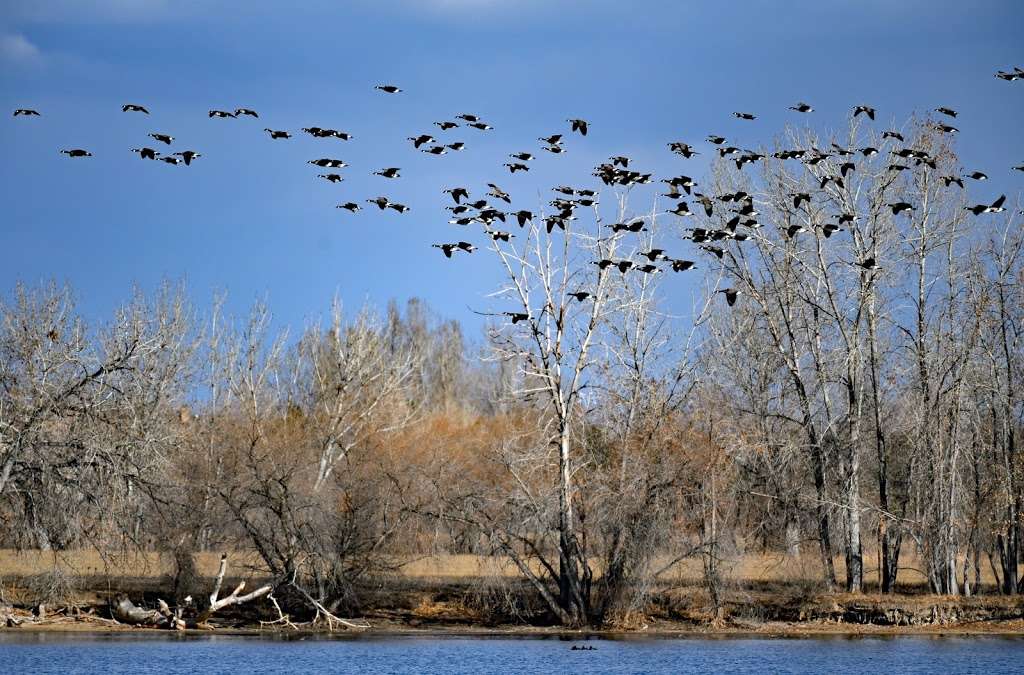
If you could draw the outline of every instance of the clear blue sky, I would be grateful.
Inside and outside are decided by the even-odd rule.
[[[852,105],[868,102],[879,110],[879,125],[942,105],[959,109],[959,145],[965,168],[985,170],[993,178],[978,196],[1019,195],[1024,175],[1008,169],[1024,161],[1024,83],[996,81],[994,71],[1024,64],[1024,3],[1015,1],[877,0],[762,2],[467,0],[326,1],[3,0],[0,35],[0,286],[6,294],[17,281],[70,280],[88,314],[107,317],[134,284],[150,290],[163,279],[184,280],[201,306],[219,289],[228,291],[234,312],[265,296],[279,322],[298,326],[325,310],[336,291],[348,305],[421,296],[443,315],[478,324],[468,307],[484,308],[499,278],[492,257],[476,254],[448,262],[430,243],[459,239],[463,232],[446,222],[442,186],[500,184],[525,208],[536,208],[539,193],[557,184],[589,185],[592,167],[612,154],[629,154],[639,168],[661,175],[703,175],[709,153],[703,138],[714,131],[751,146],[767,142],[789,122],[811,122],[823,129],[841,128]],[[491,133],[459,128],[444,137],[467,141],[466,151],[436,158],[413,151],[405,139],[461,112],[478,113],[496,128]],[[205,156],[190,168],[140,161],[128,148],[154,144],[147,132],[175,135],[174,149],[195,149]],[[333,208],[338,202],[363,201],[380,193],[413,207],[406,215],[367,209],[355,215]],[[322,182],[306,159],[335,156],[351,163],[340,186]],[[533,172],[510,177],[501,165],[510,151],[537,153]],[[349,130],[355,141],[317,140],[297,132],[312,125]],[[555,157],[539,151],[538,135],[566,133],[568,153]],[[706,154],[687,162],[667,151],[666,142],[687,139]],[[261,119],[209,120],[207,109],[258,109]],[[566,117],[590,119],[591,135],[567,137]],[[90,160],[70,160],[56,153],[61,147],[84,147],[96,153]],[[369,174],[385,166],[403,167],[403,178],[392,182]],[[271,141],[261,129],[268,126],[298,133],[291,141]],[[800,117],[786,108],[801,99],[815,105],[814,117]],[[380,82],[396,83],[407,91],[392,97],[372,90]],[[678,297],[689,297],[688,282],[675,275],[668,288]],[[119,106],[129,102],[146,105],[153,115],[123,114]],[[38,108],[43,118],[10,118],[16,107]],[[734,109],[758,113],[756,123],[734,120]],[[636,210],[649,209],[649,189],[633,198]]]

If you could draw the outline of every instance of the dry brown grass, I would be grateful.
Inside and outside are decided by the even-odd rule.
[[[61,551],[26,551],[0,550],[0,581],[33,576],[57,571],[73,577],[158,578],[174,574],[173,557],[156,552],[111,554],[88,549]],[[746,554],[722,563],[721,568],[726,581],[735,584],[817,584],[821,579],[820,565],[815,557],[794,557],[783,554]],[[408,579],[449,581],[486,577],[518,578],[519,570],[507,559],[461,554],[418,557],[402,565],[398,573]],[[680,561],[659,578],[666,583],[683,585],[700,584],[702,577],[702,567],[699,558]],[[231,570],[235,576],[259,576],[265,571],[256,554],[235,551],[230,554]],[[899,580],[901,584],[910,586],[925,584],[926,580],[918,561],[910,550],[903,554]],[[211,578],[216,572],[220,555],[217,551],[196,553],[197,573]],[[877,570],[868,554],[865,580],[869,587],[878,581]],[[987,561],[981,566],[984,584],[994,584],[994,579]],[[837,557],[835,561],[837,575],[841,583],[845,573],[843,558]],[[655,568],[665,564],[655,561]]]

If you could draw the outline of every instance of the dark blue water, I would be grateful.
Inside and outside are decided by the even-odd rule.
[[[373,637],[340,640],[324,639],[291,640],[221,636],[192,638],[140,635],[86,636],[0,632],[0,673],[51,673],[286,673],[290,675],[319,672],[350,673],[755,673],[762,675],[777,673],[974,673],[996,675],[1024,672],[1024,638],[971,638],[941,637],[770,639],[727,638],[715,639],[647,639],[567,641],[557,639]],[[595,646],[595,651],[571,651],[573,644]]]

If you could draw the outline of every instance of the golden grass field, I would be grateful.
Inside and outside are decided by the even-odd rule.
[[[71,577],[158,578],[173,573],[173,560],[169,555],[156,552],[109,554],[90,549],[59,551],[18,551],[2,549],[0,553],[0,581],[27,577],[57,570]],[[726,582],[738,584],[787,584],[817,582],[822,578],[817,559],[809,556],[795,557],[782,554],[748,554],[736,559],[723,561],[721,568]],[[463,554],[423,556],[402,564],[396,573],[401,577],[416,580],[456,581],[462,579],[497,576],[511,578],[520,576],[518,569],[506,559]],[[668,584],[699,584],[702,578],[702,563],[698,558],[677,563],[659,577]],[[255,553],[229,552],[229,577],[262,576],[263,567]],[[904,553],[899,579],[901,585],[921,585],[926,581],[914,556],[909,551]],[[217,570],[220,554],[216,552],[196,553],[197,570],[201,575],[214,576]],[[877,583],[877,571],[873,556],[865,556],[866,582],[870,586]],[[982,563],[982,583],[993,584],[994,579],[987,560]],[[837,576],[841,582],[845,574],[843,558],[837,557],[835,561]],[[654,565],[663,567],[667,560]]]

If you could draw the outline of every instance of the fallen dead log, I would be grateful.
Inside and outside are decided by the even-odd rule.
[[[227,555],[223,554],[221,559],[213,590],[208,599],[209,603],[206,607],[198,610],[193,606],[191,597],[185,599],[185,603],[173,609],[161,599],[157,609],[147,609],[137,606],[125,595],[119,595],[111,608],[112,618],[119,622],[130,625],[181,630],[187,628],[208,627],[208,622],[216,612],[230,606],[249,602],[269,594],[273,588],[269,585],[265,585],[245,595],[241,594],[247,584],[243,581],[228,595],[222,598],[220,592],[227,569]]]
[[[196,617],[196,624],[203,624],[217,611],[229,606],[246,603],[269,594],[273,590],[271,585],[265,585],[245,595],[240,595],[246,585],[244,580],[226,597],[220,599],[219,595],[227,567],[227,555],[223,553],[213,591],[209,597],[209,606]]]

